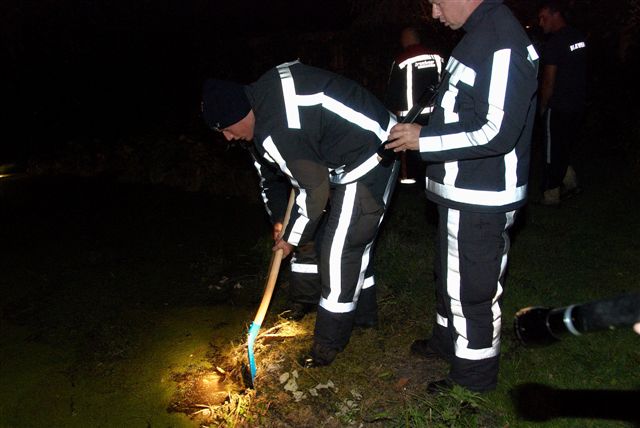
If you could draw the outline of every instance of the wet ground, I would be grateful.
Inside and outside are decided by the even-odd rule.
[[[235,200],[150,186],[119,184],[110,179],[59,178],[17,178],[0,180],[0,380],[0,427],[70,426],[95,427],[195,426],[184,414],[165,411],[177,387],[171,376],[207,359],[213,347],[223,347],[243,335],[260,295],[262,262],[266,247],[267,220],[262,207]]]

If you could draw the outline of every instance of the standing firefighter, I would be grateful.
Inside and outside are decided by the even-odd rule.
[[[392,129],[390,139],[398,139],[387,146],[397,151],[417,150],[428,164],[426,172],[426,196],[438,205],[439,219],[435,266],[436,280],[436,316],[432,339],[414,341],[411,351],[424,356],[439,356],[449,361],[451,366],[448,378],[430,385],[430,391],[456,383],[474,391],[486,391],[496,387],[499,359],[501,319],[500,303],[509,247],[508,230],[513,223],[517,210],[525,204],[529,169],[531,135],[535,114],[538,57],[522,27],[501,0],[431,0],[433,17],[454,30],[463,28],[466,33],[452,53],[448,61],[433,113],[427,126],[399,124]]]
[[[354,325],[371,326],[377,322],[377,306],[372,267],[373,245],[397,176],[397,163],[387,167],[380,164],[376,151],[386,139],[395,119],[373,95],[352,81],[327,71],[296,62],[282,64],[270,70],[254,83],[246,87],[226,81],[208,80],[204,85],[203,116],[212,128],[222,132],[227,140],[254,140],[256,165],[261,178],[262,194],[275,229],[279,227],[286,202],[288,183],[279,178],[285,176],[295,191],[295,201],[288,224],[273,249],[283,249],[285,257],[293,251],[291,263],[291,297],[294,303],[318,306],[313,348],[303,362],[306,367],[329,365],[348,342]],[[319,238],[316,233],[322,221],[323,234]]]
[[[402,31],[400,39],[403,51],[396,56],[392,65],[386,95],[386,106],[397,115],[399,120],[403,119],[416,102],[426,93],[430,99],[440,81],[443,69],[443,58],[434,51],[428,49],[421,44],[421,40],[418,30],[413,27],[407,27]],[[424,173],[424,167],[419,159],[414,159],[402,151],[400,158],[401,162],[400,183],[409,184],[415,183],[415,178]],[[432,110],[432,106],[426,106],[414,122],[423,125],[427,124],[429,114]]]

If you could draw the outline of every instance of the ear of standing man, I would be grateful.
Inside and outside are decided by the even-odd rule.
[[[526,202],[529,170],[531,137],[536,109],[538,56],[523,28],[501,0],[430,0],[433,18],[454,30],[462,29],[466,34],[454,49],[446,66],[442,84],[428,125],[399,124],[391,128],[389,148],[397,152],[415,149],[428,164],[426,171],[426,196],[438,206],[439,217],[435,264],[436,282],[436,313],[432,338],[414,341],[411,351],[425,357],[441,357],[452,364],[447,378],[429,385],[430,390],[449,387],[455,384],[480,392],[491,390],[497,385],[500,352],[501,302],[510,241],[508,233],[518,211]]]

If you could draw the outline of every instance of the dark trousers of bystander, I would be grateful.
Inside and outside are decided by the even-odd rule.
[[[545,191],[558,188],[562,185],[569,166],[572,165],[572,154],[578,143],[582,130],[583,112],[565,112],[554,110],[550,108],[545,113],[543,118],[544,128],[544,172],[542,184],[542,190]]]

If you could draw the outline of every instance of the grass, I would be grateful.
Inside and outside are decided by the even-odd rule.
[[[587,169],[584,178],[585,194],[566,201],[560,209],[531,205],[521,212],[514,232],[503,305],[502,350],[499,386],[496,391],[481,396],[462,389],[433,397],[424,393],[425,382],[446,375],[446,366],[426,365],[406,353],[413,338],[429,336],[434,314],[434,300],[432,266],[434,254],[433,243],[436,219],[433,206],[425,200],[420,191],[403,188],[399,189],[381,235],[376,256],[382,326],[375,332],[356,332],[349,346],[332,367],[319,370],[315,373],[342,380],[343,387],[360,391],[364,397],[359,408],[361,421],[380,426],[478,426],[609,427],[636,426],[640,417],[635,410],[640,394],[640,338],[629,329],[590,334],[566,339],[546,348],[525,348],[516,340],[511,322],[517,310],[529,306],[557,307],[612,297],[640,290],[639,245],[640,218],[631,214],[639,209],[637,177],[623,175],[602,177]],[[603,159],[619,166],[621,159]]]
[[[585,176],[586,193],[564,203],[560,210],[530,204],[521,214],[514,232],[503,304],[503,340],[499,388],[494,392],[487,394],[480,412],[492,415],[499,424],[447,422],[448,415],[457,413],[454,399],[448,412],[436,412],[441,415],[439,422],[426,419],[438,406],[433,403],[427,404],[428,411],[411,404],[403,411],[408,418],[405,426],[491,426],[538,426],[559,427],[582,426],[628,426],[640,419],[637,412],[632,416],[634,403],[640,398],[640,339],[629,330],[598,333],[567,339],[553,346],[537,349],[522,348],[513,334],[511,321],[518,309],[528,306],[556,307],[610,297],[640,290],[639,245],[640,218],[634,214],[639,208],[637,178],[624,175],[609,179],[595,174]],[[435,226],[427,203],[401,192],[397,197],[380,244],[378,256],[380,281],[396,299],[394,310],[406,314],[404,324],[416,326],[414,336],[428,335],[434,311],[433,282],[430,273],[433,253],[430,243]],[[587,390],[593,392],[626,391],[619,396],[612,392],[609,398],[624,400],[627,408],[606,412],[606,405],[572,390]],[[558,398],[558,402],[549,403],[544,394]],[[574,399],[586,400],[577,411]],[[541,401],[546,408],[534,404]]]
[[[566,201],[559,210],[531,204],[521,212],[513,234],[510,264],[502,308],[503,313],[501,370],[498,389],[483,396],[458,388],[451,392],[433,396],[425,394],[426,382],[443,377],[447,371],[446,364],[421,361],[409,355],[408,348],[413,338],[429,336],[434,315],[433,268],[435,221],[434,208],[416,188],[399,188],[380,239],[376,256],[381,322],[377,331],[356,331],[348,347],[330,367],[315,370],[309,383],[332,380],[339,389],[331,400],[335,405],[349,399],[353,390],[361,397],[348,418],[336,421],[326,399],[302,403],[287,402],[282,396],[271,406],[296,421],[292,426],[343,426],[365,422],[368,426],[393,427],[576,427],[634,427],[640,418],[634,408],[640,397],[640,338],[629,329],[589,334],[570,338],[545,348],[525,348],[516,340],[511,322],[517,310],[529,306],[557,307],[605,298],[640,290],[638,234],[640,219],[630,213],[637,211],[639,201],[633,196],[638,188],[637,178],[620,176],[610,181],[586,169],[584,177],[585,194]],[[313,407],[316,424],[304,425],[304,405]],[[267,378],[263,387],[268,395],[277,394]],[[272,427],[290,419],[276,415]],[[303,390],[308,370],[302,372],[300,384]]]
[[[553,307],[594,300],[640,289],[640,261],[638,178],[625,173],[625,160],[611,157],[583,170],[585,192],[556,210],[530,204],[520,215],[514,230],[503,307],[501,371],[497,391],[481,395],[458,388],[447,394],[426,395],[425,383],[446,376],[447,364],[411,357],[407,348],[415,338],[429,336],[434,316],[433,265],[436,214],[419,189],[400,187],[381,233],[376,258],[381,325],[375,330],[355,330],[349,345],[330,367],[304,371],[295,360],[311,344],[314,315],[295,325],[295,333],[257,344],[258,376],[255,392],[230,389],[227,402],[218,408],[193,392],[201,377],[219,366],[227,371],[227,389],[237,382],[238,364],[245,359],[244,333],[258,303],[269,253],[268,229],[260,207],[157,187],[115,185],[74,179],[25,182],[16,188],[2,186],[2,252],[0,256],[2,302],[0,333],[0,427],[71,426],[185,426],[335,427],[352,426],[383,427],[628,427],[638,423],[637,405],[640,386],[640,338],[627,329],[569,338],[546,348],[523,348],[516,340],[510,324],[518,308],[535,305]],[[277,315],[285,306],[287,277],[284,271],[263,328],[290,328]],[[282,374],[297,374],[295,386],[280,381]],[[244,229],[225,227],[240,216]],[[604,167],[620,173],[607,176],[595,173]]]

